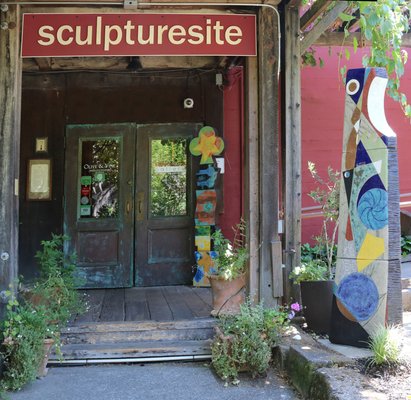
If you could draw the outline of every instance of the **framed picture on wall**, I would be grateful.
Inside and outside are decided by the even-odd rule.
[[[27,188],[27,200],[51,200],[52,187],[51,176],[51,159],[30,159],[28,163]]]

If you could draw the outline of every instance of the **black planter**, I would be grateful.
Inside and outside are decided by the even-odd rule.
[[[303,307],[303,312],[309,329],[318,334],[328,334],[330,327],[334,281],[306,281],[300,283],[301,293],[301,299]]]

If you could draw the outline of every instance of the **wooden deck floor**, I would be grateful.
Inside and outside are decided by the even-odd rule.
[[[212,309],[211,304],[211,292],[209,288],[197,288],[185,286],[169,286],[165,287],[130,288],[122,289],[96,289],[84,290],[88,307],[87,312],[74,318],[72,325],[94,322],[149,321],[168,321],[189,320],[200,318],[209,317]]]

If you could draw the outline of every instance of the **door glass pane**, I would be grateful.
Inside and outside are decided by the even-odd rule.
[[[88,139],[80,141],[81,157],[80,195],[79,197],[80,218],[113,218],[118,217],[118,199],[120,152],[120,138],[111,138],[109,139]]]
[[[174,138],[165,140],[157,139],[151,140],[151,176],[150,197],[151,201],[150,208],[151,216],[178,216],[187,215],[187,139],[181,138]]]

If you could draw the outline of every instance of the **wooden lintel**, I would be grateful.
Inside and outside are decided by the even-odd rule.
[[[281,0],[271,0],[267,1],[253,0],[236,0],[234,1],[230,0],[226,1],[216,0],[208,0],[207,3],[217,4],[226,3],[228,7],[234,4],[254,5],[267,4],[273,5],[275,6],[279,4]],[[180,3],[183,7],[185,2],[187,4],[187,0],[144,0],[138,2],[138,6],[145,6],[166,4],[168,6],[171,2],[178,7]],[[53,0],[54,5],[71,5],[69,4],[77,5],[81,4],[88,5],[95,5],[96,1],[90,0]],[[110,5],[117,6],[115,5],[124,6],[124,0],[101,0],[101,6]],[[47,0],[30,0],[30,3],[35,4],[48,4]],[[202,0],[191,0],[189,4],[194,4],[198,3],[198,6],[200,6],[205,2]],[[23,3],[27,2],[27,0],[13,0],[19,3]]]
[[[328,0],[317,0],[312,6],[300,19],[300,29],[303,31],[321,15],[326,9],[329,5],[330,4]]]
[[[301,42],[300,47],[302,53],[304,53],[309,47],[315,43],[315,42],[328,27],[338,18],[339,14],[346,10],[348,6],[348,1],[342,1],[340,2],[336,2],[335,6],[326,13],[318,22],[305,36]]]
[[[361,47],[370,46],[371,42],[366,40],[364,36],[361,32],[350,33],[348,37],[344,37],[344,32],[326,32],[319,37],[314,44],[317,46],[344,46],[348,47],[353,46],[353,41],[354,37],[356,37],[360,48]],[[404,34],[402,37],[402,47],[411,47],[411,34]]]
[[[48,71],[52,69],[52,64],[51,59],[50,57],[47,57],[43,58],[36,58],[35,60],[38,66],[41,71]]]

